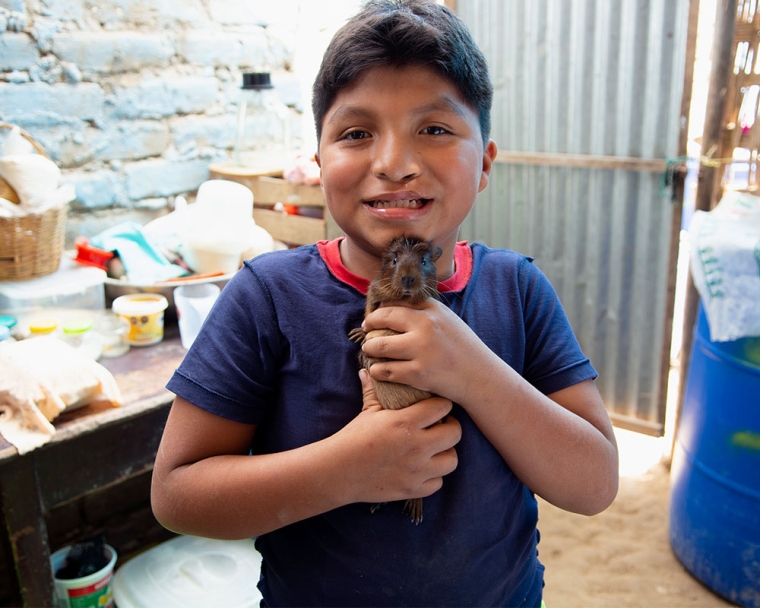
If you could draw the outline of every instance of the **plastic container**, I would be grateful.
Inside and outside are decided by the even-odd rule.
[[[181,343],[184,349],[189,349],[197,336],[204,322],[220,293],[220,287],[211,283],[182,286],[175,288],[174,299],[177,309]]]
[[[104,548],[109,559],[108,564],[100,570],[90,575],[74,579],[62,579],[54,578],[54,584],[60,608],[108,608],[114,605],[112,590],[113,569],[117,559],[117,553],[113,548],[105,543]],[[51,564],[54,573],[62,567],[71,548],[68,546],[53,553],[51,557]]]
[[[254,540],[224,541],[188,536],[180,536],[163,543],[129,560],[118,569],[114,577],[113,591],[115,601],[119,608],[204,608],[212,606],[222,606],[226,608],[244,608],[258,606],[261,599],[257,586],[261,564],[260,554],[255,550]]]
[[[112,310],[130,323],[130,329],[126,339],[129,344],[137,346],[147,346],[156,344],[163,339],[164,331],[164,313],[169,303],[163,295],[147,293],[125,295],[115,299],[112,305]]]
[[[102,342],[99,334],[93,330],[93,324],[92,320],[85,318],[74,318],[65,322],[62,327],[62,339],[67,343],[89,358],[97,361],[100,357],[102,353]]]
[[[12,334],[17,324],[17,318],[11,315],[0,315],[0,341],[15,341],[15,336]]]
[[[237,133],[234,151],[234,162],[236,166],[250,168],[262,172],[275,172],[284,170],[291,154],[290,145],[289,110],[278,98],[275,92],[268,72],[243,73],[243,83],[239,100]]]
[[[0,281],[0,309],[3,313],[17,315],[22,312],[54,307],[55,308],[100,310],[105,307],[104,283],[106,276],[106,272],[98,268],[78,264],[65,255],[57,271],[51,274],[33,279],[18,281]]]
[[[183,258],[195,272],[202,275],[215,273],[228,274],[234,273],[241,267],[242,253],[242,247],[231,246],[223,240],[212,241],[208,240],[200,241],[194,240],[189,242],[183,250]]]
[[[750,338],[729,342],[711,342],[705,313],[700,309],[671,470],[670,540],[675,554],[689,572],[718,594],[741,606],[760,606],[760,357],[760,338]]]
[[[127,339],[131,326],[130,322],[123,317],[115,313],[109,311],[104,313],[96,320],[95,329],[100,337],[102,349],[102,357],[109,358],[113,358],[121,356],[127,353],[130,349],[130,345]]]
[[[208,180],[199,186],[196,202],[186,208],[187,223],[182,235],[181,253],[184,259],[197,274],[210,274],[215,273],[230,274],[235,272],[240,268],[242,256],[251,245],[252,230],[256,227],[253,218],[253,195],[250,189],[241,184],[226,180]]]
[[[58,327],[58,321],[52,317],[35,317],[29,321],[28,328],[30,338],[52,335],[57,333]]]

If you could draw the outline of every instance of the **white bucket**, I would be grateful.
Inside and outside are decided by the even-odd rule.
[[[182,235],[181,254],[186,263],[198,274],[208,274],[218,272],[228,274],[236,272],[240,267],[243,253],[251,246],[251,230],[255,225],[253,218],[253,195],[250,189],[236,182],[213,179],[205,182],[199,187],[195,203],[188,206],[186,210],[187,223]]]
[[[208,219],[218,218],[221,222],[234,226],[253,216],[253,194],[251,190],[242,184],[227,180],[207,180],[199,186],[196,197],[196,205],[205,206],[209,210]]]
[[[113,571],[117,558],[117,552],[110,546],[104,543],[104,549],[109,558],[108,564],[98,571],[90,575],[74,579],[62,579],[54,578],[55,589],[59,608],[108,608],[113,606],[112,577]],[[68,546],[56,551],[51,557],[51,562],[54,575],[57,570],[62,567],[72,547]]]

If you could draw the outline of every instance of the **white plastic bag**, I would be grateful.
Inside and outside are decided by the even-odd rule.
[[[710,337],[713,342],[730,341],[751,336],[760,336],[760,198],[746,193],[728,192],[711,212],[695,211],[689,230],[690,244],[690,266],[693,279],[702,301],[710,329]]]

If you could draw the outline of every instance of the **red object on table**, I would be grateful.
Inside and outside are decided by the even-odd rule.
[[[81,236],[77,236],[74,242],[77,253],[75,261],[85,265],[97,267],[106,271],[106,264],[115,254],[111,252],[100,249],[90,245],[87,237]]]

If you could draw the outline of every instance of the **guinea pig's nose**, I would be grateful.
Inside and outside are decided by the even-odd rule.
[[[402,282],[404,286],[405,289],[408,290],[412,288],[415,282],[416,278],[417,277],[413,276],[406,275],[402,277]]]

